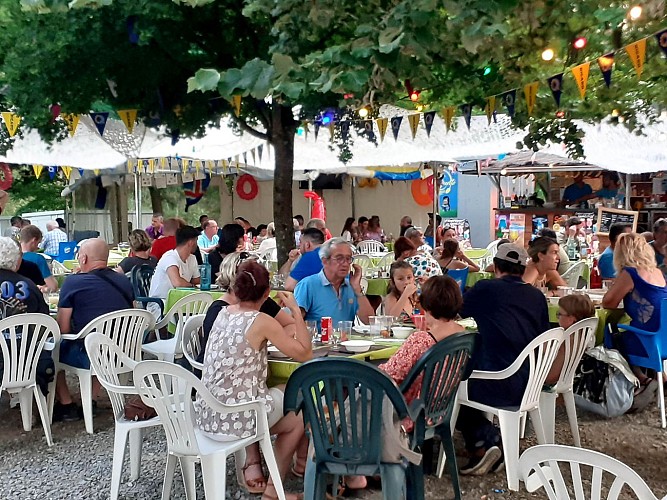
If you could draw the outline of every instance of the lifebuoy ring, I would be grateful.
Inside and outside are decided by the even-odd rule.
[[[411,191],[414,201],[421,206],[427,206],[432,205],[434,192],[433,185],[433,177],[428,177],[430,178],[413,180],[411,186]]]
[[[13,182],[13,175],[10,166],[6,163],[0,163],[0,190],[8,190],[12,186]]]
[[[243,174],[238,180],[236,186],[236,191],[239,197],[244,200],[252,200],[257,196],[258,192],[258,185],[256,180],[251,175],[247,174]]]

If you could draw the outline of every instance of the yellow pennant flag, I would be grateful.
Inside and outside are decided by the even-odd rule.
[[[148,172],[150,173],[154,173],[156,159],[149,159],[148,162]]]
[[[13,137],[16,133],[18,129],[19,125],[21,121],[21,117],[11,112],[2,112],[2,117],[5,124],[9,133],[10,137]]]
[[[165,170],[166,168],[166,163],[167,159],[165,157],[161,157],[159,161],[159,165],[161,170]]]
[[[377,124],[381,140],[381,142],[383,142],[387,128],[388,124],[388,118],[380,118],[376,119],[376,124]]]
[[[78,114],[64,114],[60,116],[62,116],[67,126],[70,136],[74,135],[79,122],[79,118],[80,118]]]
[[[201,161],[199,160],[195,160],[195,170],[197,177],[199,174],[199,172],[201,168]]]
[[[410,114],[412,115],[408,115],[408,119],[410,126],[411,131],[413,140],[415,138],[418,127],[420,120],[420,114]]]
[[[445,125],[448,133],[451,128],[451,127],[456,110],[456,106],[451,106],[443,109],[443,113],[445,121]]]
[[[69,180],[71,175],[72,169],[72,167],[68,166],[62,166],[61,168],[67,180]]]
[[[227,161],[224,159],[223,158],[222,163],[223,174],[226,174],[227,165]]]
[[[100,169],[95,169],[93,170],[95,175],[95,176],[99,176],[100,174]]]
[[[44,168],[44,166],[42,165],[33,165],[33,170],[36,178],[39,179]]]
[[[487,117],[488,125],[490,125],[494,113],[496,109],[496,96],[490,96],[486,98],[485,113]]]
[[[128,173],[133,173],[133,161],[131,160],[127,160],[126,164]]]
[[[231,102],[234,112],[235,116],[238,117],[240,116],[241,106],[241,102],[242,98],[241,95],[234,95],[232,98]]]
[[[335,131],[333,122],[330,122],[327,126],[328,129],[330,134],[330,139],[333,143],[334,137],[334,133]],[[267,149],[268,151],[268,148]]]
[[[234,158],[234,163],[237,173],[239,172],[239,155],[235,155]]]
[[[583,100],[585,96],[588,78],[589,78],[590,62],[586,62],[571,69],[575,80],[579,89],[581,99]]]
[[[637,73],[637,77],[641,78],[645,58],[646,50],[646,37],[625,47],[626,51],[632,62],[634,66]]]
[[[183,159],[181,159],[181,169],[183,174],[187,173],[189,164],[189,160]]]
[[[124,110],[118,110],[117,112],[119,116],[125,125],[129,133],[132,134],[133,130],[137,117],[137,109],[128,109]]]
[[[539,81],[536,81],[529,84],[524,87],[524,92],[529,116],[532,115],[533,110],[536,102],[537,90],[539,85]]]

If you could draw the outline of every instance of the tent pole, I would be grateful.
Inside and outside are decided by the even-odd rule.
[[[625,206],[626,210],[631,210],[630,200],[631,196],[631,175],[629,172],[627,175],[626,173],[625,192]]]
[[[350,175],[351,183],[350,195],[351,199],[351,216],[355,218],[356,218],[356,209],[355,196],[355,192],[356,178]]]
[[[141,215],[142,207],[141,192],[140,177],[138,172],[135,172],[134,177],[134,184],[135,212],[134,229],[141,229]]]
[[[437,246],[437,214],[438,210],[439,188],[439,167],[437,163],[433,167],[433,205],[432,220],[433,246],[434,250]]]

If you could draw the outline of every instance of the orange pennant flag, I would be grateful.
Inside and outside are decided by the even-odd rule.
[[[536,81],[529,84],[524,87],[524,92],[526,100],[529,117],[532,114],[536,101],[537,91],[539,85],[539,81]]]
[[[646,50],[646,40],[648,39],[644,38],[625,47],[626,51],[632,62],[634,66],[637,73],[637,77],[641,78],[645,58]]]
[[[590,62],[586,62],[571,69],[575,80],[579,89],[581,99],[583,100],[585,96],[588,78],[589,78]]]
[[[16,133],[18,129],[19,125],[21,121],[21,117],[11,112],[2,112],[2,118],[7,128],[10,137],[13,137]]]
[[[238,117],[240,116],[242,95],[233,95],[232,98],[231,102],[234,112],[235,116]]]
[[[420,114],[410,114],[412,115],[408,115],[408,119],[410,126],[413,140],[414,140],[418,127],[420,120]]]
[[[380,118],[376,119],[376,121],[378,128],[381,140],[383,143],[388,124],[388,118],[384,118]]]

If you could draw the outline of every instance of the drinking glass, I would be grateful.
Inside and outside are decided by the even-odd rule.
[[[338,328],[334,328],[331,333],[330,344],[331,342],[331,348],[334,350],[338,350],[340,347],[341,333],[339,329]]]
[[[417,314],[412,316],[412,319],[415,326],[416,331],[425,331],[426,327],[426,319],[425,315],[417,315]]]
[[[352,321],[339,321],[337,324],[337,328],[340,333],[340,341],[344,341],[349,340],[351,335],[352,329]]]
[[[371,338],[376,338],[380,336],[382,328],[381,316],[369,316],[370,334]]]
[[[310,320],[305,322],[307,330],[311,337],[311,342],[316,343],[320,341],[319,330],[318,331],[317,321],[314,321]]]

